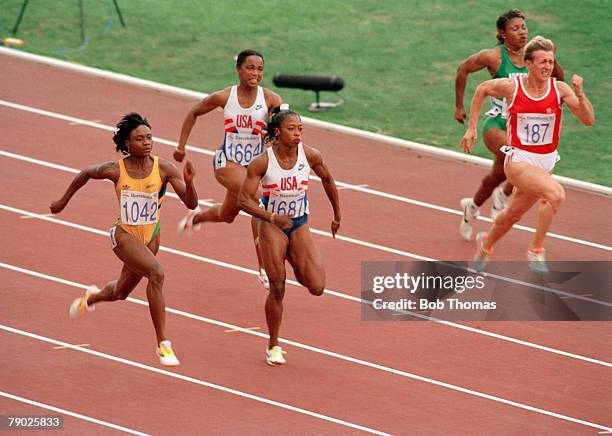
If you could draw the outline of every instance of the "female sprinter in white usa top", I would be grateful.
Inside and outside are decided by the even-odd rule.
[[[285,260],[289,261],[299,282],[308,289],[311,294],[319,296],[323,293],[325,285],[325,272],[322,259],[311,237],[308,224],[308,179],[311,169],[320,177],[327,196],[333,208],[334,217],[331,223],[331,232],[334,237],[340,226],[341,214],[338,194],[333,177],[324,163],[321,154],[318,150],[302,144],[302,123],[299,115],[288,109],[288,104],[274,110],[267,128],[267,138],[273,143],[266,153],[256,159],[249,165],[246,178],[240,190],[238,204],[240,208],[258,219],[260,246],[264,266],[270,281],[270,288],[265,307],[266,318],[270,337],[265,361],[270,365],[277,366],[285,363],[284,352],[278,344],[278,338],[282,317],[286,275]],[[260,184],[263,190],[260,207],[254,199]]]
[[[571,80],[573,91],[566,83],[557,81],[551,76],[555,63],[555,47],[551,41],[538,35],[524,47],[524,60],[529,74],[509,79],[505,78],[485,81],[477,87],[470,110],[468,128],[461,141],[464,151],[470,152],[476,140],[476,128],[480,109],[486,96],[502,97],[507,99],[509,112],[507,125],[508,145],[501,148],[506,155],[504,167],[507,178],[514,186],[514,192],[506,209],[497,216],[489,233],[482,232],[477,235],[477,252],[474,258],[475,268],[481,271],[486,264],[496,242],[508,232],[537,201],[541,200],[536,231],[527,252],[527,259],[532,270],[543,274],[547,273],[543,243],[546,233],[565,198],[564,188],[550,175],[559,157],[557,149],[560,134],[562,113],[561,106],[564,102],[578,120],[589,127],[595,121],[593,108],[584,91],[582,77],[574,75]]]
[[[224,116],[224,142],[215,153],[213,164],[215,179],[227,189],[223,203],[215,205],[203,211],[190,211],[179,224],[179,233],[188,233],[199,228],[202,222],[221,222],[232,223],[238,214],[237,199],[239,188],[246,175],[246,168],[253,159],[264,153],[263,131],[267,122],[268,111],[280,105],[283,101],[276,93],[259,85],[263,77],[264,65],[263,55],[256,50],[248,49],[238,54],[236,68],[240,83],[209,95],[191,109],[184,120],[174,158],[180,162],[184,159],[186,143],[197,118],[217,108],[223,108]],[[253,218],[252,227],[260,271],[259,280],[268,289],[268,283],[257,247],[258,243],[257,231]]]

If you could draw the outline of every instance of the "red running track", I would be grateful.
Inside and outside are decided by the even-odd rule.
[[[65,434],[102,434],[132,430],[148,434],[263,433],[340,434],[374,431],[395,434],[594,434],[611,430],[612,351],[609,322],[476,322],[446,325],[432,322],[362,322],[359,302],[361,261],[412,259],[411,255],[435,259],[468,260],[475,247],[458,239],[457,199],[472,192],[485,170],[313,127],[306,126],[305,142],[319,148],[337,180],[352,185],[367,184],[374,194],[352,189],[341,190],[343,212],[342,235],[353,239],[332,239],[318,232],[313,236],[326,261],[327,289],[333,292],[316,299],[297,286],[288,285],[282,334],[289,364],[273,369],[264,364],[265,336],[264,293],[253,274],[255,262],[248,220],[240,216],[233,225],[211,225],[191,240],[178,239],[173,228],[186,211],[176,199],[168,198],[163,214],[160,260],[166,272],[165,291],[168,308],[168,331],[183,365],[171,370],[160,367],[154,354],[154,337],[142,283],[128,301],[102,305],[82,319],[68,320],[67,305],[90,283],[101,285],[117,276],[120,267],[104,234],[117,212],[111,185],[93,181],[80,191],[62,214],[52,219],[22,218],[29,213],[46,213],[48,205],[64,191],[77,168],[115,158],[110,131],[58,118],[58,114],[111,126],[127,111],[138,111],[150,118],[156,138],[175,141],[183,118],[192,101],[0,55],[4,79],[0,87],[0,165],[4,185],[0,195],[1,234],[5,249],[0,257],[2,290],[0,338],[9,355],[0,379],[1,391],[80,415],[65,415]],[[568,189],[568,198],[551,231],[574,239],[549,238],[547,245],[552,260],[611,260],[612,233],[608,222],[612,209],[610,198]],[[219,201],[224,193],[214,180],[209,155],[189,153],[198,171],[196,182],[200,198]],[[189,143],[210,151],[220,142],[221,114],[213,112],[198,122]],[[332,214],[319,183],[313,183],[311,228],[327,232]],[[520,260],[531,233],[517,229],[496,248],[498,259]],[[49,414],[56,413],[6,396],[0,398],[0,414]],[[172,148],[157,141],[155,153],[170,160]],[[54,349],[64,343],[83,347]],[[91,422],[82,417],[95,418],[109,424]],[[533,214],[523,224],[534,226]]]

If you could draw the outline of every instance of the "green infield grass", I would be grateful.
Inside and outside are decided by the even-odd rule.
[[[560,148],[561,158],[556,173],[612,187],[612,125],[610,121],[612,93],[612,23],[612,0],[592,0],[560,2],[555,0],[521,1],[462,1],[352,0],[333,2],[321,0],[210,1],[180,0],[117,0],[127,25],[124,30],[120,25],[110,0],[83,0],[87,45],[82,48],[78,0],[34,0],[29,3],[17,36],[24,41],[23,50],[203,92],[211,92],[235,83],[234,56],[243,48],[257,48],[265,54],[266,74],[263,84],[275,90],[299,112],[314,118],[445,148],[456,150],[465,127],[454,120],[454,78],[457,64],[470,54],[495,45],[495,20],[512,6],[525,11],[531,37],[540,34],[556,42],[558,60],[564,69],[567,82],[574,73],[584,76],[586,92],[595,107],[596,125],[584,128],[566,109]],[[339,94],[321,93],[322,101],[336,101],[340,96],[346,101],[343,105],[328,112],[311,114],[306,109],[314,99],[314,92],[275,88],[271,77],[278,72],[290,73],[340,75],[347,85]],[[0,37],[9,37],[23,2],[16,0],[0,0]],[[482,71],[470,76],[465,105],[467,109],[476,84],[489,77]],[[490,157],[480,138],[474,154]]]

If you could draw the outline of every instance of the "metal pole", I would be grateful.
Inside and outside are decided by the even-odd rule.
[[[121,25],[125,28],[126,26],[124,21],[120,10],[118,5],[117,0],[113,0],[114,5],[120,21]]]
[[[28,4],[29,0],[24,0],[19,14],[15,25],[12,31],[12,35],[15,36],[17,33],[26,8]]]
[[[82,43],[85,43],[86,38],[85,34],[84,21],[84,11],[83,0],[79,0],[80,18],[80,23],[81,33]]]

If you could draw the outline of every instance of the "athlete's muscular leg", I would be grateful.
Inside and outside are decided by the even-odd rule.
[[[224,222],[231,223],[238,214],[240,210],[237,206],[237,198],[240,187],[246,175],[246,168],[239,165],[233,162],[227,162],[227,166],[215,170],[215,177],[220,184],[225,187],[227,191],[223,203],[216,204],[196,215],[193,220],[194,224],[205,222]]]
[[[308,288],[310,293],[317,296],[322,295],[325,287],[325,271],[322,258],[317,248],[312,239],[308,224],[304,224],[293,232],[290,236],[289,245],[289,258],[294,270],[296,276],[302,285]]]
[[[267,324],[269,332],[269,349],[277,345],[280,327],[282,320],[286,276],[285,263],[289,242],[287,237],[278,227],[271,223],[267,222],[261,222],[259,228],[259,242],[261,249],[264,267],[269,279],[270,288],[265,305],[265,311]]]
[[[542,202],[538,210],[538,221],[533,239],[530,248],[541,248],[545,237],[555,215],[558,211],[565,200],[565,190],[549,173],[542,169],[525,163],[510,163],[507,168],[508,178],[513,181],[515,185],[542,200]]]
[[[481,184],[473,198],[476,205],[480,207],[491,195],[494,189],[506,180],[506,176],[504,172],[504,161],[505,155],[500,151],[500,147],[507,143],[507,135],[505,131],[497,128],[489,128],[485,133],[483,137],[485,144],[494,156],[494,163],[489,173],[482,179]],[[507,183],[504,187],[504,193],[510,195],[512,191],[512,185]]]
[[[149,307],[158,343],[166,339],[165,334],[165,302],[162,290],[164,278],[164,271],[155,256],[159,248],[159,233],[147,247],[139,242],[134,237],[118,227],[115,234],[117,246],[113,249],[118,258],[124,262],[124,266],[118,280],[108,283],[100,293],[92,295],[88,298],[88,304],[94,304],[101,301],[108,301],[123,300],[131,293],[142,277],[147,277],[148,281],[147,290],[147,296],[149,303]]]

